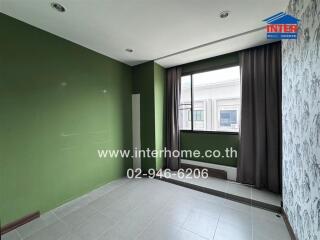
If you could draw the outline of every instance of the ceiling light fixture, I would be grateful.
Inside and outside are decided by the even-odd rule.
[[[53,8],[59,12],[65,12],[66,11],[65,7],[58,3],[54,2],[52,3],[51,4],[52,8]]]
[[[230,11],[226,10],[221,12],[220,12],[219,16],[221,16],[219,17],[223,19],[226,18],[230,15]]]
[[[126,49],[124,50],[130,53],[134,52],[133,51],[133,49],[128,48]]]

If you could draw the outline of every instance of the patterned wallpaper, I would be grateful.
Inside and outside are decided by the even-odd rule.
[[[300,25],[300,30],[297,41],[293,40],[287,40],[283,41],[283,148],[283,192],[284,208],[297,237],[300,240],[320,240],[320,0],[290,0],[287,12],[301,20]]]

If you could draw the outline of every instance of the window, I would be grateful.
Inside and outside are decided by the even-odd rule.
[[[204,112],[203,110],[194,110],[193,113],[193,120],[196,121],[204,121],[204,120],[203,116]],[[191,110],[189,110],[188,113],[188,121],[191,121]]]
[[[187,75],[186,75],[181,78],[181,98],[179,110],[180,130],[186,130],[209,131],[224,131],[235,132],[239,131],[240,115],[240,68],[238,66],[215,70]]]
[[[191,97],[191,76],[189,75],[181,77],[181,94],[180,98],[179,115],[179,126],[181,130],[191,130],[191,121],[192,123],[191,116],[191,104],[192,106]],[[190,118],[189,116],[190,113]]]
[[[237,124],[237,111],[235,110],[222,110],[219,115],[220,119],[220,127],[231,127]]]

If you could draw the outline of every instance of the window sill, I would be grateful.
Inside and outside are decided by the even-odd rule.
[[[230,135],[239,135],[239,132],[235,132],[221,131],[209,131],[193,130],[180,130],[180,132],[187,133],[195,133],[199,134],[197,133],[208,134],[215,134]]]

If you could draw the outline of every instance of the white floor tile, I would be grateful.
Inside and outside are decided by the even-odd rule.
[[[285,240],[290,238],[282,217],[278,217],[274,213],[200,192],[157,180],[144,179],[138,180],[122,179],[116,182],[99,188],[78,199],[72,201],[50,212],[14,231],[3,236],[3,240],[21,240],[20,235],[26,240],[139,240],[144,239],[167,240],[230,240],[267,240]],[[251,194],[251,188],[236,184],[217,180],[206,182],[199,180],[203,186],[209,186],[214,182],[222,188],[224,184],[230,193],[246,195]]]
[[[105,233],[100,237],[99,236],[98,240],[128,240],[133,239],[135,238],[130,238],[130,236],[127,236],[126,238],[125,234],[123,234],[122,235],[121,230],[120,230],[117,228],[113,228],[111,229]]]
[[[201,183],[202,181],[202,186],[206,187],[211,188],[218,191],[225,192],[226,190],[227,185],[227,181],[221,179],[215,178],[209,178],[205,179],[200,179]]]
[[[20,236],[17,231],[18,230],[14,230],[2,236],[1,237],[2,240],[21,240]]]
[[[226,193],[227,193],[238,196],[246,198],[251,199],[252,195],[252,188],[248,186],[237,183],[231,182],[227,182]]]
[[[238,227],[243,228],[246,226],[246,227],[251,229],[252,223],[252,216],[251,212],[247,212],[247,213],[240,210],[236,210],[231,208],[225,207],[222,212],[220,216],[219,223],[221,220],[221,222],[235,226],[240,226]]]
[[[58,221],[58,219],[54,213],[50,212],[49,212],[42,215],[41,216],[41,217],[34,220],[18,228],[17,229],[17,230],[22,238],[26,238],[31,235],[38,231],[39,231],[49,225]]]
[[[75,235],[76,234],[68,233],[63,235],[57,240],[81,240],[81,239],[80,237]]]
[[[244,222],[242,223],[238,223],[238,222],[234,224],[231,222],[226,222],[219,220],[219,222],[215,233],[214,240],[251,240],[252,238],[252,225],[253,224]]]
[[[258,190],[253,188],[252,191],[252,199],[258,201],[266,203],[277,206],[281,207],[281,196],[277,194],[272,193],[264,190]]]
[[[71,229],[77,228],[78,226],[83,224],[89,218],[97,213],[96,209],[93,208],[89,206],[86,206],[84,207],[74,211],[62,218],[61,217],[61,221],[62,221]]]
[[[122,239],[133,239],[146,229],[147,227],[157,215],[157,212],[152,210],[152,205],[148,204],[147,204],[143,207],[134,209],[129,213],[127,214],[125,218],[116,223],[114,227],[111,232],[113,232],[117,238]]]
[[[189,215],[191,211],[189,205],[183,204],[179,205],[181,206],[171,206],[173,205],[168,206],[156,217],[155,221],[166,222],[168,222],[179,227],[181,227],[184,223]]]
[[[88,205],[88,206],[93,207],[93,208],[99,210],[97,209],[102,209],[107,207],[115,201],[112,195],[112,193],[108,193],[110,194],[107,194],[93,201],[89,204]]]
[[[192,178],[194,177],[189,178],[183,177],[185,178],[179,178],[176,176],[172,176],[171,179],[182,182],[186,182],[186,183],[218,191],[224,193],[233,195],[261,202],[280,207],[281,203],[281,195],[266,191],[262,190],[255,189],[248,185],[240,184],[236,182],[220,179],[212,177],[205,178]]]
[[[206,238],[203,238],[196,234],[186,230],[177,227],[173,225],[170,225],[170,223],[158,225],[158,223],[156,222],[150,226],[142,233],[135,239],[138,240],[151,240],[149,239],[158,240],[171,240],[169,239],[176,240],[203,240]]]
[[[89,201],[88,201],[89,203],[98,199],[102,197],[108,193],[100,189],[95,189],[97,190],[91,191],[91,192],[87,194]]]
[[[233,201],[228,199],[224,199],[223,205],[226,207],[236,210],[241,211],[245,213],[250,213],[251,211],[251,205],[249,205]]]
[[[291,239],[289,234],[284,223],[279,223],[272,221],[265,220],[258,218],[257,217],[253,223],[253,239],[256,240],[271,240],[269,239],[278,240],[289,240]]]
[[[115,222],[115,220],[111,218],[109,218],[98,213],[98,214],[88,217],[84,223],[73,230],[73,232],[83,240],[95,240],[97,239],[114,226]]]
[[[282,214],[276,213],[262,209],[258,208],[252,207],[252,213],[253,221],[256,221],[254,220],[259,219],[263,221],[271,221],[275,222],[279,224],[281,223],[282,225],[284,222],[284,221],[281,215]]]
[[[201,211],[206,215],[209,215],[215,217],[219,217],[219,216],[223,210],[223,206],[222,204],[218,204],[215,202],[203,199],[197,199],[197,201],[192,205],[192,209],[194,210]]]
[[[76,210],[81,208],[85,206],[90,202],[90,199],[87,194],[76,199],[70,201],[57,208],[53,210],[56,215],[60,218],[61,218]]]
[[[218,222],[219,216],[214,216],[205,214],[203,211],[200,211],[192,210],[188,217],[187,218],[186,222],[183,224],[183,228],[205,238],[212,239]]]
[[[58,239],[68,232],[68,230],[66,226],[62,223],[59,221],[57,222],[52,224],[38,231],[26,238],[24,239],[29,240],[56,240]]]

